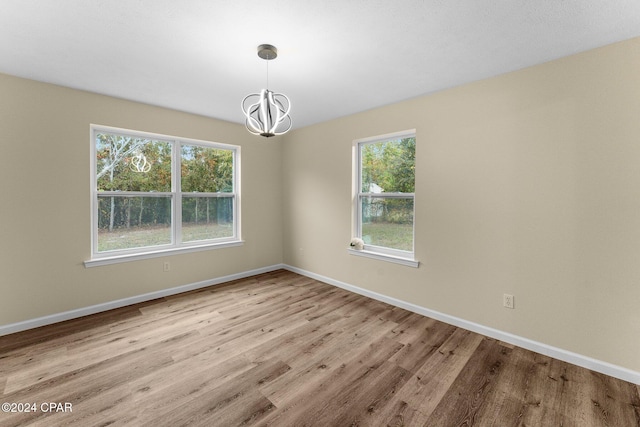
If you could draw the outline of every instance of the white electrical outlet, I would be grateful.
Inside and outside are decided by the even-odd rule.
[[[168,262],[164,262],[163,267],[163,271],[166,272],[170,271],[170,263]]]
[[[503,294],[503,306],[510,309],[514,309],[514,296],[509,294]]]

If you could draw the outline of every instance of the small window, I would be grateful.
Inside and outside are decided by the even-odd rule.
[[[118,256],[135,255],[200,246],[208,246],[239,240],[237,201],[238,197],[237,170],[239,147],[203,141],[196,141],[120,129],[92,126],[92,182],[93,216],[92,259]]]
[[[414,259],[414,207],[415,167],[415,131],[354,141],[355,169],[355,199],[354,220],[356,236],[364,240],[364,250],[409,259]]]

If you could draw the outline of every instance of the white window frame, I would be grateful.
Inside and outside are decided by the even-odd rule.
[[[85,267],[91,267],[190,252],[242,245],[240,221],[240,146],[126,129],[92,124],[90,128],[91,142],[90,178],[91,192],[91,259],[84,262]],[[195,195],[205,197],[229,197],[233,199],[233,235],[229,237],[190,242],[182,242],[182,200],[183,194],[181,190],[181,152],[180,148],[182,144],[227,150],[233,151],[233,191],[222,193],[184,193],[191,196]],[[144,138],[166,142],[172,144],[172,180],[170,192],[140,192],[104,191],[98,192],[96,174],[96,137],[97,133],[105,133]],[[171,230],[172,240],[170,244],[103,252],[98,252],[98,197],[111,194],[121,196],[167,197],[171,198]]]
[[[369,144],[411,137],[416,138],[416,130],[412,129],[403,131],[354,140],[352,144],[353,174],[353,188],[352,197],[353,201],[352,228],[353,236],[362,239],[362,208],[361,210],[362,199],[369,197],[382,198],[409,198],[413,199],[413,233],[412,242],[413,246],[411,251],[407,251],[368,244],[365,243],[364,248],[360,250],[349,248],[348,252],[353,255],[361,256],[418,268],[420,262],[415,259],[415,193],[369,193],[362,192],[362,173],[361,168],[362,164],[361,151],[361,146]]]

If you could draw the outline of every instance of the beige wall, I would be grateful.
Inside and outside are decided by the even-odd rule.
[[[0,326],[102,303],[278,264],[282,261],[282,236],[280,176],[281,162],[281,146],[278,142],[259,140],[247,133],[243,126],[202,117],[8,76],[0,76]],[[246,243],[242,246],[85,269],[83,262],[90,257],[90,123],[239,145],[242,158],[242,236]],[[171,261],[171,272],[162,272],[163,261]]]
[[[293,266],[489,327],[640,372],[640,152],[640,39],[635,39],[505,75],[291,132],[284,140],[284,262]],[[416,170],[416,256],[422,265],[417,269],[350,255],[346,251],[351,235],[351,140],[413,128],[417,129]],[[515,294],[516,310],[502,308],[502,293]]]

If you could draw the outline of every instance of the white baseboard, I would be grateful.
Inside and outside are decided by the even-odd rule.
[[[21,322],[0,326],[0,336],[35,328],[105,311],[155,299],[177,294],[227,282],[273,271],[278,269],[287,268],[283,265],[279,264],[248,271],[199,282],[153,292],[109,302],[55,314],[37,318]]]
[[[485,326],[429,309],[404,301],[371,291],[291,266],[285,265],[285,269],[341,288],[395,306],[474,332],[532,351],[626,381],[640,385],[640,373],[632,370],[555,347]]]
[[[284,264],[278,264],[190,284],[78,309],[11,324],[0,326],[0,336],[35,328],[114,309],[167,296],[173,295],[281,269],[285,269],[367,297],[381,301],[443,322],[505,342],[579,366],[636,384],[640,385],[640,372],[633,371],[625,368],[545,344],[432,310],[401,300],[361,288],[301,269]]]

